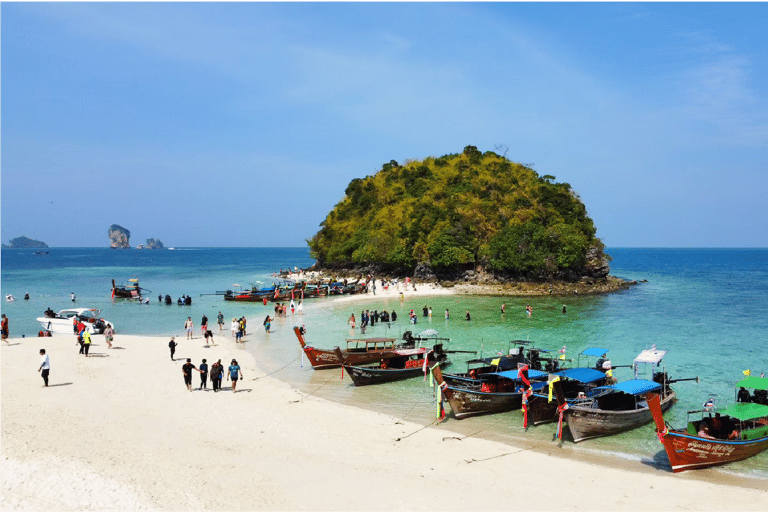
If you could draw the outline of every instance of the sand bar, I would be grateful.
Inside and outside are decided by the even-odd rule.
[[[558,456],[546,451],[453,435],[440,428],[429,428],[391,416],[342,405],[304,394],[258,370],[254,358],[228,335],[214,337],[218,345],[207,349],[199,333],[193,341],[177,338],[176,362],[169,359],[168,338],[116,335],[113,349],[107,349],[102,337],[96,336],[91,358],[80,356],[73,337],[10,339],[11,346],[2,346],[2,510],[93,510],[114,509],[209,510],[602,510],[766,510],[768,506],[768,480],[734,480],[722,486],[704,471],[676,475],[645,467],[635,470]],[[237,359],[245,375],[234,395],[226,381],[221,393],[185,389],[180,366],[188,356],[193,362]],[[39,372],[39,349],[45,347],[51,358],[51,387],[43,388]],[[245,338],[251,344],[263,343],[263,332]]]

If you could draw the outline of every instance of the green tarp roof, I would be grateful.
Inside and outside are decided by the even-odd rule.
[[[768,406],[760,404],[750,403],[737,403],[725,409],[717,411],[722,415],[727,415],[742,421],[768,416]]]
[[[768,390],[768,377],[764,377],[750,376],[737,383],[735,387],[742,387],[752,389]]]

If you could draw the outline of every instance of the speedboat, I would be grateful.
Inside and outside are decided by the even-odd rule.
[[[74,317],[83,322],[90,334],[102,334],[106,328],[107,323],[115,325],[102,318],[99,318],[100,311],[96,309],[78,308],[73,309],[65,309],[55,313],[50,309],[46,311],[44,316],[36,319],[40,324],[44,330],[54,333],[61,334],[75,334],[74,329]]]

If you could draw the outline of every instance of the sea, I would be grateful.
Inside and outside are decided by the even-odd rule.
[[[225,337],[233,317],[246,316],[249,328],[244,349],[253,354],[261,370],[295,387],[302,396],[310,395],[368,409],[425,426],[435,423],[437,411],[434,389],[422,378],[384,385],[355,388],[339,369],[313,371],[300,349],[292,326],[304,325],[308,342],[321,349],[345,345],[346,339],[362,337],[402,337],[405,331],[437,330],[447,350],[470,351],[484,357],[507,352],[513,340],[527,340],[533,346],[556,353],[565,345],[567,358],[577,364],[580,352],[591,347],[605,348],[613,365],[630,365],[642,350],[654,347],[668,351],[661,365],[671,378],[700,378],[673,384],[680,401],[664,416],[673,427],[684,426],[688,412],[712,398],[719,407],[735,402],[735,384],[749,371],[754,376],[768,371],[768,249],[608,248],[612,275],[638,283],[623,291],[602,295],[559,295],[526,298],[458,295],[413,295],[405,290],[403,297],[306,299],[302,313],[276,319],[269,335],[262,328],[263,317],[274,314],[273,304],[225,302],[221,293],[227,290],[271,285],[281,269],[305,269],[314,263],[307,248],[177,248],[173,250],[114,250],[106,248],[48,248],[40,255],[36,249],[2,249],[0,292],[16,299],[2,302],[2,312],[9,317],[11,337],[35,338],[41,326],[35,320],[48,308],[59,310],[74,307],[97,308],[116,328],[116,342],[121,333],[158,337],[158,352],[165,353],[170,335],[184,339],[184,322],[190,316],[198,327],[204,313],[213,325],[220,310],[225,317]],[[577,443],[554,440],[555,424],[524,429],[521,411],[457,420],[452,418],[446,402],[447,418],[435,425],[452,437],[474,436],[512,444],[551,445],[572,456],[615,458],[664,471],[670,468],[652,425],[614,436]],[[751,459],[703,471],[768,480],[768,452]],[[119,284],[137,278],[150,304],[111,298],[112,278]],[[370,326],[364,336],[358,331],[361,310],[397,311],[398,322]],[[466,371],[466,360],[476,355],[455,353],[448,371]],[[621,380],[634,377],[631,368],[617,368],[613,374]],[[353,312],[358,319],[358,330],[352,333],[346,321]],[[175,301],[184,294],[192,297],[192,305],[181,306]],[[415,326],[406,322],[411,308],[418,314]],[[174,304],[164,305],[157,296],[171,295]],[[424,306],[434,310],[431,318],[421,316]],[[639,377],[650,378],[650,369],[641,368]],[[36,351],[40,342],[30,340],[29,348]],[[528,304],[533,308],[531,316],[524,311]]]

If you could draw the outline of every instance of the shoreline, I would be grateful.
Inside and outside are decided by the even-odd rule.
[[[677,475],[637,466],[632,460],[604,465],[580,452],[578,458],[524,443],[511,444],[469,436],[460,437],[444,424],[430,427],[395,416],[333,402],[296,389],[259,369],[251,350],[268,351],[274,342],[249,333],[246,345],[237,345],[225,332],[207,349],[201,336],[189,341],[178,336],[177,361],[170,361],[166,337],[115,335],[114,349],[107,349],[102,336],[94,336],[93,357],[79,355],[72,336],[10,339],[12,346],[2,346],[2,430],[3,488],[0,504],[6,510],[158,509],[163,510],[436,510],[506,510],[512,499],[518,507],[535,510],[646,510],[650,509],[761,510],[768,494],[768,481],[736,478],[740,485],[725,485],[719,473],[699,471]],[[202,358],[240,361],[244,377],[233,395],[225,379],[222,393],[185,390],[180,368],[186,356],[197,366]],[[51,357],[51,388],[43,388],[37,369],[42,346]],[[544,501],[535,489],[558,488]],[[193,373],[193,386],[199,385],[198,373]],[[553,455],[559,471],[553,471]]]

